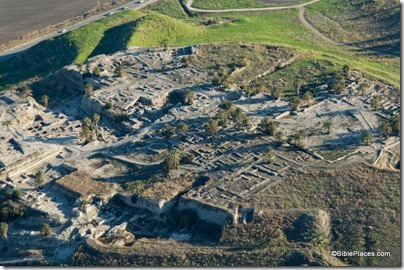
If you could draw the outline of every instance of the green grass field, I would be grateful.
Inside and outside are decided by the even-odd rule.
[[[256,0],[235,0],[231,1],[227,0],[195,0],[193,4],[193,7],[205,9],[220,9],[241,8],[246,8],[263,7],[268,6]]]
[[[143,17],[144,18],[139,19],[137,27],[132,37],[126,47],[134,46],[145,47],[152,47],[161,46],[163,41],[167,40],[169,45],[185,44],[184,41],[191,40],[204,35],[205,31],[202,27],[176,20],[163,14],[152,13]]]
[[[280,6],[284,6],[293,5],[306,2],[305,0],[297,0],[275,1],[270,1],[248,0],[194,0],[193,7],[210,10],[217,9],[225,9],[248,8],[256,8],[265,7]]]
[[[28,50],[24,56],[25,62],[6,61],[0,64],[0,72],[6,76],[0,84],[3,89],[7,88],[9,84],[17,83],[35,77],[45,76],[50,72],[70,63],[83,63],[90,56],[102,53],[112,53],[130,46],[151,47],[159,47],[165,39],[170,46],[178,46],[216,42],[246,42],[285,46],[296,49],[302,54],[311,55],[319,60],[331,61],[338,65],[348,64],[351,68],[358,69],[378,79],[383,80],[397,87],[400,85],[399,59],[370,57],[358,54],[342,47],[326,43],[301,24],[298,18],[298,10],[286,10],[266,12],[242,13],[211,14],[206,17],[186,17],[177,1],[173,0],[166,0],[140,12],[128,11],[122,12],[88,25],[65,35],[41,43]],[[215,20],[228,20],[224,23],[208,26],[201,23],[206,19]],[[27,62],[37,64],[27,66]],[[161,14],[174,14],[172,17]]]

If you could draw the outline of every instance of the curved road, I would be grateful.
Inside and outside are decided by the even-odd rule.
[[[261,8],[249,8],[233,9],[211,10],[196,8],[192,7],[193,0],[188,0],[185,5],[189,10],[201,13],[215,13],[238,12],[265,11],[282,10],[296,8],[300,9],[299,18],[302,24],[316,35],[328,42],[332,44],[342,46],[356,50],[364,50],[363,48],[357,47],[334,41],[324,35],[306,20],[305,15],[307,5],[313,4],[321,0],[312,0],[301,4],[284,6]],[[137,10],[158,1],[158,0],[147,0],[143,3],[139,3],[139,0],[136,0],[103,13],[93,16],[74,25],[66,28],[67,32],[74,30],[95,21],[97,21],[105,17],[110,12],[118,12],[122,11],[122,8],[126,6],[130,9]],[[63,33],[55,32],[30,41],[29,41],[7,50],[0,52],[0,61],[6,60],[45,40],[61,35]],[[395,58],[399,58],[399,57],[375,51],[372,51],[366,50],[372,53]]]
[[[313,4],[321,0],[314,0],[310,1],[300,4],[294,5],[273,7],[261,8],[249,8],[231,9],[211,10],[196,8],[192,7],[194,0],[188,0],[186,3],[186,7],[191,11],[202,13],[216,13],[239,12],[264,11],[282,10],[287,9],[297,8],[300,10],[299,17],[300,22],[308,29],[316,35],[327,42],[336,45],[345,47],[354,50],[364,50],[370,53],[376,54],[393,58],[401,58],[397,56],[392,56],[392,55],[381,52],[370,50],[368,50],[365,48],[358,47],[335,41],[327,37],[306,20],[305,16],[306,10],[306,6]]]
[[[258,8],[249,8],[231,9],[213,10],[209,10],[197,8],[192,7],[193,1],[194,0],[189,0],[186,4],[187,8],[192,11],[195,11],[201,13],[213,13],[234,12],[243,12],[260,11],[281,10],[295,8],[300,8],[317,2],[320,0],[314,0],[300,4],[295,5],[283,6],[272,7]]]
[[[299,13],[299,19],[301,23],[315,34],[320,37],[324,40],[330,43],[337,45],[347,46],[347,45],[342,43],[336,42],[327,37],[318,30],[311,24],[307,21],[305,17],[306,9],[305,7],[299,7],[300,12]]]

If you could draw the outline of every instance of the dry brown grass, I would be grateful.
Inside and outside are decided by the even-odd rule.
[[[108,194],[114,191],[117,187],[113,184],[93,180],[92,176],[85,172],[81,171],[77,171],[63,177],[57,181],[55,185],[59,186],[61,189],[73,194],[78,197],[90,195],[98,195]]]

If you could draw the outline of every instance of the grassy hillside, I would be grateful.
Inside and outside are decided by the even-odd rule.
[[[70,63],[83,63],[88,57],[103,53],[111,53],[132,46],[161,46],[163,40],[170,46],[181,46],[199,43],[222,42],[247,42],[280,45],[297,49],[302,53],[311,55],[319,60],[330,61],[339,65],[349,64],[351,68],[359,69],[378,79],[384,80],[398,87],[400,83],[399,64],[399,59],[380,58],[361,55],[342,47],[326,43],[301,24],[298,18],[298,10],[288,10],[265,12],[243,13],[210,14],[203,17],[186,17],[177,1],[173,0],[165,0],[140,12],[128,11],[122,12],[96,22],[69,33],[41,43],[28,50],[16,59],[0,63],[0,87],[4,89],[9,84],[47,75],[50,72]],[[153,12],[173,13],[173,17]]]
[[[350,44],[368,49],[392,54],[398,56],[400,55],[400,5],[398,0],[374,0],[370,1],[366,0],[324,0],[315,4],[308,6],[308,20],[318,29],[333,40]]]
[[[284,207],[292,209],[301,208],[314,208],[327,209],[331,217],[333,226],[330,250],[391,251],[391,257],[347,257],[344,261],[350,265],[363,266],[399,266],[401,261],[400,250],[400,174],[393,172],[378,169],[361,164],[349,166],[349,171],[345,168],[333,169],[313,169],[301,174],[296,174],[289,178],[281,184],[268,191],[269,195],[285,195]]]
[[[145,10],[154,12],[170,16],[171,17],[181,19],[186,19],[187,15],[181,7],[179,3],[179,1],[173,0],[160,0],[158,4],[152,5],[145,8]]]
[[[265,4],[262,3],[256,0],[235,0],[231,1],[227,0],[195,0],[193,4],[193,6],[197,8],[208,9],[216,9],[237,8],[241,8],[260,7],[265,7]]]
[[[154,47],[161,46],[163,41],[167,41],[168,45],[181,44],[185,40],[191,40],[198,36],[203,34],[204,30],[200,27],[176,20],[168,16],[160,14],[152,13],[152,14],[145,16],[139,20],[135,31],[127,46]]]
[[[256,8],[263,7],[280,6],[284,6],[297,4],[306,2],[308,1],[302,0],[194,0],[193,6],[198,8],[207,9],[222,9],[245,8]]]
[[[87,25],[83,27],[68,33],[40,43],[32,47],[22,54],[10,60],[4,62],[0,62],[0,87],[6,88],[8,84],[12,84],[37,77],[44,76],[51,72],[71,63],[82,63],[91,55],[103,53],[110,53],[120,49],[126,48],[128,40],[125,36],[129,29],[134,27],[133,23],[144,14],[133,11],[125,11],[115,15]],[[116,33],[113,40],[113,47],[101,44],[106,38],[110,38],[112,31]]]

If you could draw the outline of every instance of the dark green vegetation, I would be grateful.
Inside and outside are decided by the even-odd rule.
[[[17,200],[22,197],[22,193],[20,190],[8,191],[4,190],[0,190],[0,222],[8,223],[17,219],[25,215],[26,211],[27,211],[27,207]]]
[[[198,56],[190,59],[191,64],[199,68],[207,69],[213,81],[217,75],[222,80],[228,80],[229,83],[238,83],[241,81],[247,81],[254,77],[271,69],[271,68],[275,69],[278,64],[278,61],[283,62],[287,61],[295,56],[296,51],[288,48],[275,47],[256,44],[216,44],[202,45]],[[223,76],[227,76],[230,78],[223,78]]]
[[[332,40],[345,43],[375,51],[382,52],[396,56],[400,56],[400,5],[398,0],[324,0],[312,5],[308,6],[308,20],[318,29]]]

